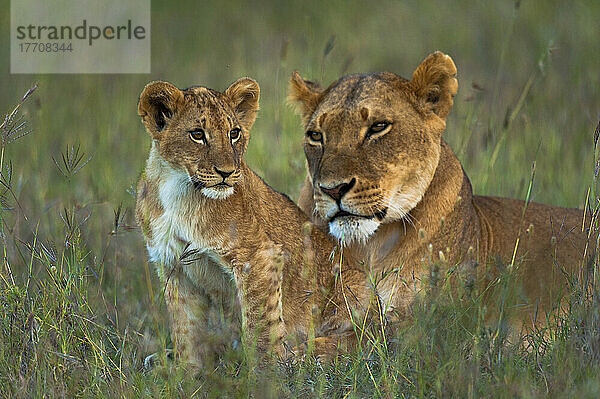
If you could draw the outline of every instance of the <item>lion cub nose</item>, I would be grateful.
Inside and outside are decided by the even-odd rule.
[[[214,167],[215,170],[223,179],[224,180],[231,175],[234,171],[234,170],[229,171],[225,171],[221,170],[216,167]]]
[[[352,178],[351,182],[346,183],[342,183],[332,188],[328,188],[323,186],[319,186],[321,190],[332,198],[338,203],[344,195],[352,189],[356,182],[356,178]]]

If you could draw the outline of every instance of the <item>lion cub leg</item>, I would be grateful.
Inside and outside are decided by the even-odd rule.
[[[176,355],[194,367],[200,368],[212,365],[215,360],[215,349],[210,344],[210,331],[206,331],[208,324],[208,316],[211,304],[210,299],[203,289],[193,284],[184,273],[174,273],[166,280],[165,293],[165,299],[170,317],[172,339]]]
[[[273,354],[280,358],[284,356],[284,340],[286,331],[282,313],[282,290],[283,264],[281,256],[271,249],[264,251],[258,251],[252,256],[251,260],[240,267],[235,273],[238,286],[243,316],[243,323],[246,345],[247,349],[255,344],[260,359],[265,354],[271,350]]]

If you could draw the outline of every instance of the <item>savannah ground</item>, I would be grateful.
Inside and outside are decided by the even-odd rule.
[[[598,298],[572,280],[571,310],[560,318],[548,314],[550,330],[525,335],[520,342],[506,342],[504,319],[524,300],[509,270],[490,289],[492,299],[485,303],[465,283],[456,290],[447,290],[446,275],[434,267],[427,278],[429,288],[414,308],[414,321],[386,338],[376,332],[365,337],[363,350],[340,358],[329,366],[310,361],[251,374],[244,360],[234,353],[217,368],[192,379],[183,366],[162,357],[151,371],[143,371],[143,357],[171,346],[162,289],[146,256],[141,234],[134,224],[132,191],[151,144],[136,113],[137,97],[146,82],[162,78],[184,88],[197,83],[221,90],[240,76],[251,76],[261,84],[261,108],[246,157],[250,166],[275,188],[296,198],[305,174],[300,120],[285,103],[288,78],[293,70],[326,84],[348,72],[391,71],[408,78],[422,59],[434,49],[451,54],[459,70],[459,91],[444,135],[463,164],[476,192],[531,200],[582,209],[588,197],[593,209],[597,195],[594,180],[594,134],[600,110],[600,69],[599,32],[600,3],[546,1],[362,2],[358,1],[236,2],[174,4],[152,1],[152,74],[144,75],[9,75],[9,1],[2,0],[0,57],[2,61],[0,111],[8,115],[34,82],[39,86],[18,109],[32,133],[10,143],[8,124],[2,127],[2,141],[0,307],[0,397],[237,397],[252,394],[256,397],[597,397],[600,391],[600,311]],[[483,321],[490,307],[503,310],[501,318]]]

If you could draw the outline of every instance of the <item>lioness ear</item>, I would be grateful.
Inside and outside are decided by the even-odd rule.
[[[144,124],[153,139],[158,139],[165,127],[168,121],[176,111],[178,106],[183,99],[183,93],[177,88],[168,82],[156,81],[146,85],[140,96],[138,104],[138,113],[141,117]]]
[[[451,57],[438,51],[429,55],[418,67],[413,74],[411,84],[418,98],[426,107],[430,109],[442,119],[446,118],[453,104],[453,97],[457,94],[458,82],[456,78],[457,70],[455,65]]]
[[[291,76],[289,88],[288,102],[295,106],[297,112],[302,118],[304,126],[306,125],[318,105],[324,90],[317,83],[305,80],[301,77],[297,71],[294,71]]]
[[[240,122],[246,131],[250,130],[254,123],[259,106],[260,89],[258,83],[254,80],[247,77],[239,79],[230,86],[224,93],[231,103],[231,104]]]

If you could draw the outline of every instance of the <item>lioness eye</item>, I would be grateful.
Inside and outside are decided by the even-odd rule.
[[[232,143],[235,143],[240,137],[241,129],[239,128],[233,128],[229,133]]]
[[[367,132],[367,136],[378,133],[382,132],[390,126],[390,123],[386,122],[379,122],[372,124],[369,128]]]
[[[195,129],[197,130],[189,131],[189,135],[190,139],[195,142],[202,144],[206,144],[206,137],[205,133],[203,129]]]
[[[317,142],[321,142],[322,140],[322,133],[314,131],[308,131],[307,133],[307,137],[311,140]]]

